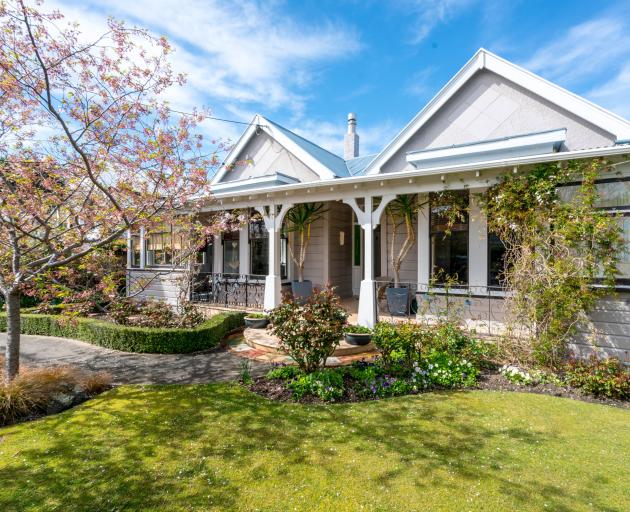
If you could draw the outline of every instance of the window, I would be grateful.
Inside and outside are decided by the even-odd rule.
[[[130,253],[129,262],[131,268],[140,268],[141,248],[140,238],[139,234],[132,234],[131,236],[129,249]]]
[[[251,217],[249,225],[250,257],[250,272],[254,275],[267,275],[269,272],[269,241],[268,232],[261,217]]]
[[[178,264],[179,257],[182,247],[181,235],[174,233],[172,228],[167,231],[149,233],[146,240],[147,266],[166,266]]]
[[[622,233],[625,243],[623,253],[618,264],[618,276],[617,283],[626,286],[630,286],[630,177],[621,177],[617,178],[604,179],[596,181],[596,187],[599,194],[596,206],[604,210],[610,211],[612,215],[619,215],[619,221],[622,227]],[[580,183],[569,183],[558,188],[558,194],[561,200],[568,201],[572,199],[579,190]]]
[[[204,247],[199,250],[196,254],[196,264],[200,273],[211,273],[213,270],[213,246],[212,239],[206,242]]]
[[[469,222],[468,215],[464,213],[464,218],[459,220],[448,231],[448,220],[445,213],[448,206],[440,205],[435,194],[430,194],[430,245],[431,277],[439,282],[443,282],[447,277],[454,279],[463,284],[468,283],[468,252]],[[456,192],[466,197],[464,201],[468,201],[468,191]]]
[[[231,232],[227,232],[223,234],[223,273],[232,274],[238,274],[240,269],[239,260],[239,241],[240,235],[239,231],[233,231]]]
[[[498,235],[488,232],[488,286],[497,287],[502,285],[502,276],[505,266],[506,247]]]

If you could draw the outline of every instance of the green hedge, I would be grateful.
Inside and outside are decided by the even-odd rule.
[[[21,330],[22,334],[53,336],[77,339],[108,348],[129,352],[150,353],[190,353],[215,347],[227,334],[243,325],[244,313],[225,313],[214,316],[194,328],[181,329],[177,328],[152,328],[121,326],[106,321],[88,318],[70,319],[55,315],[33,314],[21,314]],[[0,318],[0,332],[6,332],[6,313],[1,313]]]

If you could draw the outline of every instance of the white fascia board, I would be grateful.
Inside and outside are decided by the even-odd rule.
[[[323,182],[317,181],[267,188],[263,191],[270,197],[275,193],[285,193],[310,189],[315,190],[321,187],[337,186],[412,178],[471,171],[485,170],[548,162],[622,155],[630,155],[630,145],[621,146],[617,145],[608,147],[543,154],[459,164],[460,165],[440,166],[410,171],[403,171],[374,175],[359,176],[344,178],[338,178],[332,182]],[[213,199],[222,199],[238,197],[239,194],[227,193],[213,194]],[[295,196],[291,195],[291,201],[296,202]],[[362,192],[357,192],[357,196],[361,196]]]
[[[440,160],[445,164],[463,159],[479,161],[497,159],[504,157],[513,157],[545,154],[554,152],[566,139],[566,128],[556,130],[487,141],[483,141],[440,148],[421,150],[408,153],[405,159],[416,167],[423,165],[427,166]],[[494,158],[489,157],[494,154]]]
[[[299,180],[283,173],[278,172],[271,175],[267,175],[220,183],[211,186],[211,192],[219,191],[226,191],[230,189],[238,188],[242,191],[248,191],[248,187],[258,187],[266,185],[266,184],[270,186],[276,183],[283,184],[290,184],[299,183]]]
[[[271,122],[265,125],[264,130],[304,164],[311,169],[323,180],[335,179],[336,175],[331,170],[289,138],[283,134],[281,130],[275,129]],[[265,118],[261,117],[262,121],[266,121]]]

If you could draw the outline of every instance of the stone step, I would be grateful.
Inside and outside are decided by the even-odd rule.
[[[251,347],[260,351],[272,354],[284,354],[279,348],[278,339],[272,335],[265,329],[258,329],[246,328],[243,333],[245,341]],[[360,346],[348,344],[343,338],[333,353],[333,357],[337,357],[361,354],[372,354],[376,351],[376,347],[371,343]]]

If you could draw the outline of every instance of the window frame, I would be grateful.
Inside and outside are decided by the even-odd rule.
[[[239,230],[235,231],[230,231],[221,233],[222,257],[222,273],[228,275],[240,275],[240,231]],[[238,272],[226,272],[226,241],[237,241],[236,251],[238,264]],[[226,239],[227,233],[231,236]]]
[[[145,248],[145,268],[182,268],[181,264],[177,262],[179,253],[183,244],[181,238],[179,242],[181,248],[177,250],[174,247],[175,236],[183,236],[178,234],[171,224],[168,230],[164,230],[149,232],[146,233],[144,242]],[[156,249],[150,249],[151,237],[158,235],[162,236],[162,246],[165,246],[164,237],[166,234],[170,239],[170,244],[171,261],[167,263],[163,257],[161,262],[156,263],[155,255]],[[163,249],[158,250],[162,252],[166,255],[167,251]]]
[[[620,214],[620,218],[625,217],[630,217],[630,204],[622,206],[605,206],[597,207],[599,210],[608,212],[612,215],[615,214]],[[615,291],[628,291],[630,288],[630,274],[627,277],[615,278]],[[594,185],[610,183],[630,182],[630,176],[619,176],[612,178],[607,178],[595,179]],[[556,188],[573,187],[579,186],[583,183],[580,181],[571,181],[560,185]],[[601,278],[595,278],[594,285],[599,287],[601,284]]]
[[[429,279],[430,283],[434,278],[433,245],[433,236],[440,234],[444,237],[445,235],[445,231],[437,231],[433,229],[433,199],[437,192],[429,192],[429,202],[428,206],[429,212],[428,218],[429,226],[428,232],[429,252]],[[460,281],[452,287],[457,288],[467,288],[470,284],[470,215],[467,211],[466,216],[466,238],[466,281]],[[461,192],[467,194],[468,198],[468,204],[470,205],[470,189],[462,189]],[[443,285],[443,282],[435,282],[438,286]],[[452,237],[452,231],[451,234],[445,236]],[[464,232],[462,230],[458,232]]]

